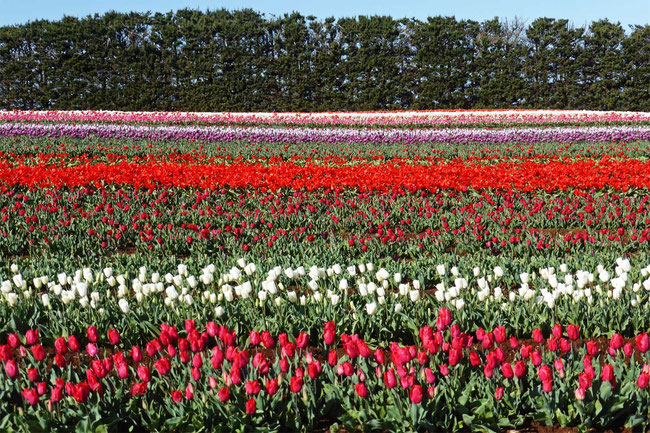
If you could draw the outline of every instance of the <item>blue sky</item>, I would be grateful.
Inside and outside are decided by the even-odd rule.
[[[113,10],[120,11],[167,11],[185,7],[205,9],[216,9],[224,7],[230,9],[250,8],[269,14],[279,15],[293,11],[322,18],[327,16],[384,15],[421,18],[434,15],[455,16],[459,18],[481,20],[498,16],[504,18],[520,17],[529,22],[538,17],[567,18],[580,26],[593,20],[604,18],[620,22],[626,27],[630,24],[650,24],[650,0],[457,0],[330,0],[308,1],[282,0],[216,0],[212,1],[196,0],[13,0],[0,0],[0,25],[10,25],[43,18],[53,20],[58,19],[66,15],[81,16]]]

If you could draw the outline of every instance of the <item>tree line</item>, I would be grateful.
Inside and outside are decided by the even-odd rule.
[[[601,19],[581,28],[563,19],[540,18],[528,23],[495,19],[480,22],[437,16],[423,20],[373,16],[319,19],[295,13],[269,17],[249,9],[204,11],[187,9],[166,13],[109,13],[82,18],[66,17],[58,21],[39,20],[20,25],[0,27],[0,109],[93,109],[217,111],[308,111],[472,108],[569,108],[608,110],[650,110],[650,25],[632,26],[627,33],[620,24]]]

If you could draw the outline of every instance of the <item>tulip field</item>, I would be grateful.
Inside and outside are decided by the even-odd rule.
[[[477,110],[337,113],[201,113],[77,111],[0,111],[0,431],[40,432],[189,431],[505,431],[512,428],[649,429],[650,420],[650,113],[537,110]]]

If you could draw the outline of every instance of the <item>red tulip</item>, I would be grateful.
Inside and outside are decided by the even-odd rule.
[[[594,356],[597,354],[598,350],[597,344],[592,340],[589,340],[586,344],[587,352],[590,356]]]
[[[119,344],[120,340],[120,335],[117,331],[113,329],[109,329],[108,332],[108,338],[111,345],[115,345]]]
[[[277,393],[279,389],[279,384],[277,379],[267,379],[265,383],[265,387],[268,394],[271,396]]]
[[[254,395],[258,394],[261,390],[261,388],[260,384],[258,380],[251,380],[246,382],[245,387],[245,392],[250,395]]]
[[[523,377],[526,373],[526,366],[525,361],[521,360],[516,362],[515,361],[514,369],[514,373],[517,378],[519,378]]]
[[[91,326],[87,328],[87,336],[89,341],[93,343],[96,343],[98,340],[98,333],[97,329],[93,326]]]
[[[26,339],[26,344],[31,345],[38,344],[39,340],[38,330],[33,330],[31,329],[26,331],[25,335]]]
[[[543,335],[540,329],[538,328],[532,331],[533,340],[538,343],[541,343],[544,339]]]
[[[309,335],[305,333],[300,333],[296,339],[296,346],[301,349],[303,349],[308,345],[309,339]]]
[[[384,372],[384,373],[383,377],[386,387],[390,389],[395,387],[397,385],[397,381],[394,370],[391,368]]]
[[[620,334],[616,333],[612,336],[612,337],[610,341],[610,347],[616,350],[620,349],[623,346],[624,342],[623,338]]]
[[[29,381],[34,382],[36,382],[38,379],[39,375],[37,369],[33,368],[29,368],[31,369],[28,369],[28,377]]]
[[[511,364],[507,362],[506,362],[502,364],[501,365],[501,371],[504,377],[508,379],[513,378],[514,374]]]
[[[357,394],[360,398],[365,398],[369,396],[368,391],[364,383],[362,382],[360,383],[355,384],[355,390]]]
[[[552,372],[549,366],[547,365],[543,365],[539,368],[538,373],[539,379],[543,382],[552,380],[552,376],[553,376]]]
[[[10,378],[16,378],[18,375],[18,368],[14,360],[9,360],[5,362],[5,371]]]
[[[567,327],[567,334],[569,339],[572,340],[577,340],[579,337],[579,328],[577,325],[569,324]]]
[[[57,366],[57,367],[62,368],[64,368],[66,365],[66,361],[63,355],[59,354],[56,354],[54,359]]]
[[[501,400],[503,397],[505,393],[505,391],[503,387],[498,387],[495,392],[495,396],[496,400]]]
[[[178,403],[178,402],[182,401],[183,397],[182,392],[179,390],[175,390],[171,392],[172,399],[173,401]]]
[[[302,389],[303,384],[303,380],[302,377],[293,376],[290,380],[290,388],[291,392],[296,393],[300,392]]]
[[[146,381],[141,383],[136,383],[132,385],[131,390],[131,395],[132,397],[145,394],[147,390],[147,385]]]
[[[7,344],[13,349],[15,349],[19,347],[21,343],[20,338],[19,338],[17,333],[13,333],[8,335],[7,340]]]
[[[576,400],[582,401],[585,397],[585,391],[583,388],[579,387],[577,387],[574,393]]]
[[[410,389],[409,396],[412,403],[418,404],[422,401],[423,393],[422,387],[419,385],[413,385]]]
[[[37,344],[32,347],[32,353],[36,361],[40,362],[41,361],[45,359],[46,355],[46,353],[42,346]]]
[[[604,364],[602,369],[601,372],[601,380],[610,382],[614,381],[614,373],[612,365],[608,364]]]
[[[73,352],[78,352],[80,349],[80,345],[77,339],[74,335],[70,335],[68,338],[68,348]]]
[[[97,347],[92,343],[88,343],[87,348],[86,347],[87,352],[90,357],[95,357],[98,353],[99,351]]]
[[[218,397],[221,402],[225,402],[229,400],[230,396],[229,390],[227,387],[223,387],[219,390],[218,395]]]
[[[256,346],[257,346],[260,344],[261,340],[260,335],[259,333],[255,331],[251,331],[249,334],[249,338],[251,345]]]
[[[650,380],[650,375],[646,372],[642,372],[639,376],[637,382],[637,384],[640,389],[644,389],[647,387]]]
[[[165,358],[162,358],[157,361],[153,364],[159,373],[160,374],[164,376],[165,375],[170,372],[171,366],[169,360]]]
[[[58,387],[55,387],[50,389],[50,400],[54,403],[59,402],[63,397],[63,389]]]
[[[246,413],[249,415],[253,415],[256,411],[256,402],[254,398],[250,398],[246,403]]]
[[[262,344],[268,349],[274,347],[275,343],[272,337],[268,331],[263,331],[260,336]]]
[[[67,353],[67,346],[66,341],[64,337],[60,337],[56,339],[54,343],[56,352],[57,354],[64,355]]]
[[[140,365],[137,369],[137,376],[144,382],[149,382],[151,379],[151,375],[150,371],[148,367],[144,365]]]
[[[647,333],[645,332],[635,337],[635,341],[637,349],[642,353],[643,353],[647,352],[650,347],[650,340]]]
[[[504,326],[498,326],[493,330],[493,334],[496,342],[501,343],[505,342],[506,338],[506,330]]]
[[[549,393],[552,391],[552,381],[550,380],[546,381],[543,381],[542,383],[544,392]]]
[[[194,389],[191,383],[188,383],[188,384],[185,389],[185,397],[189,400],[193,400],[194,398],[194,392],[193,394]]]
[[[23,389],[22,392],[23,397],[29,404],[34,405],[38,404],[39,400],[39,396],[36,390],[32,389]]]
[[[559,324],[555,324],[552,330],[552,335],[557,339],[561,338],[563,334],[562,326]]]

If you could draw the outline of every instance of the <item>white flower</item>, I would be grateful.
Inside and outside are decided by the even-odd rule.
[[[166,294],[168,298],[172,300],[178,298],[178,293],[175,287],[173,286],[168,286],[165,291]]]
[[[395,273],[393,278],[395,283],[399,283],[398,284],[402,281],[402,277],[401,273]]]
[[[332,266],[332,271],[333,269],[334,274],[339,275],[342,273],[342,269],[340,265],[338,264],[336,264]]]
[[[377,309],[377,304],[374,302],[370,302],[372,303],[367,303],[365,307],[366,309],[367,314],[372,316],[373,315],[376,313]]]
[[[339,283],[339,289],[343,291],[348,289],[348,283],[347,279],[341,279]]]
[[[402,310],[403,308],[401,303],[396,303],[394,307],[394,309],[395,313],[399,313],[403,311]]]
[[[376,279],[380,282],[389,278],[390,275],[386,269],[382,268],[376,273]]]
[[[500,278],[504,275],[503,269],[499,266],[496,266],[494,269],[494,273],[495,277]]]
[[[335,294],[332,294],[330,298],[330,301],[333,306],[338,304],[338,303],[340,299],[339,295]]]
[[[480,268],[478,267],[474,267],[473,270],[473,275],[477,278],[480,273]]]
[[[599,278],[602,282],[606,282],[609,281],[610,277],[610,275],[606,270],[602,270],[599,274]]]
[[[296,303],[298,300],[297,295],[295,291],[291,291],[287,292],[287,298],[289,302]]]
[[[7,301],[10,306],[16,306],[18,302],[18,296],[17,294],[12,292],[13,293],[8,293],[6,296]]]
[[[263,302],[267,299],[267,292],[263,290],[262,290],[258,292],[258,299]]]
[[[14,264],[11,264],[10,268],[12,273],[16,274],[16,272],[17,274],[19,269],[17,264],[13,263]]]
[[[125,312],[125,314],[129,312],[129,304],[127,300],[122,298],[118,302],[119,307],[124,314]]]
[[[409,296],[412,302],[417,302],[420,298],[420,292],[417,290],[413,290],[409,291]]]
[[[413,283],[414,290],[415,289],[419,290],[421,288],[421,284],[419,280],[414,280]]]
[[[41,301],[44,306],[46,306],[46,307],[50,305],[50,301],[49,296],[47,293],[45,293],[41,295]]]
[[[444,264],[439,264],[441,265],[437,265],[436,269],[438,274],[441,276],[444,276],[445,274],[445,268]]]
[[[374,267],[373,263],[370,263],[370,262],[366,264],[366,268],[368,272],[372,272],[374,268]]]
[[[355,276],[356,274],[356,268],[353,264],[352,266],[347,267],[347,271],[350,276]]]

